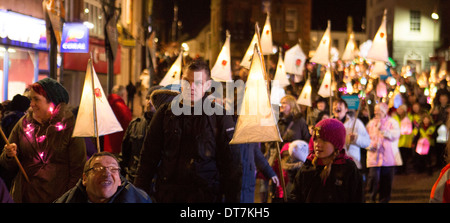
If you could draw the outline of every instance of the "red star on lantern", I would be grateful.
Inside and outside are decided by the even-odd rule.
[[[326,83],[325,88],[328,88],[328,85]]]
[[[300,66],[301,64],[301,59],[297,59],[296,62],[296,66]]]
[[[384,33],[382,31],[380,34],[381,39],[382,38],[384,37]]]
[[[226,66],[227,62],[226,60],[223,60],[222,63],[223,66]]]
[[[99,88],[95,88],[94,91],[95,97],[100,98],[102,97],[101,90]]]
[[[266,34],[269,35],[270,31],[268,30],[266,30]]]

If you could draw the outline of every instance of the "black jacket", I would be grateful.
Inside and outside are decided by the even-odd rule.
[[[129,180],[133,182],[137,172],[138,162],[139,164],[139,158],[146,133],[153,114],[152,112],[145,112],[144,116],[136,118],[130,122],[126,131],[122,142],[121,159],[120,166],[122,170],[121,174]]]
[[[176,115],[172,112],[170,103],[161,106],[157,111],[152,119],[142,150],[138,173],[134,183],[155,197],[156,202],[184,202],[239,202],[240,195],[242,171],[238,146],[228,144],[234,133],[235,124],[231,115],[206,115],[203,110],[201,115],[193,115],[193,109],[191,115]],[[152,187],[152,179],[156,174],[156,181],[154,191]],[[210,99],[203,98],[201,103]],[[179,103],[178,100],[172,103]]]
[[[146,192],[136,187],[127,180],[121,176],[122,184],[118,188],[116,193],[112,196],[108,203],[152,203],[151,199]],[[54,203],[88,203],[88,198],[86,188],[82,183],[82,179],[80,179],[76,185],[71,189],[61,196],[61,197],[54,201]]]
[[[279,119],[278,126],[284,143],[285,142],[291,142],[295,140],[302,140],[308,143],[310,139],[310,135],[308,127],[303,117],[299,116],[294,116],[290,115],[287,117],[283,117]]]
[[[297,173],[291,193],[289,198],[291,202],[310,203],[359,203],[363,202],[363,193],[362,178],[355,164],[351,159],[342,164],[332,164],[330,174],[324,184],[321,179],[320,174],[324,167],[319,165],[318,165],[316,169],[308,158]]]

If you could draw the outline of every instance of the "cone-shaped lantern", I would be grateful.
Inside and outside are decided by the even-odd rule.
[[[330,35],[331,23],[329,19],[328,21],[328,25],[326,30],[313,57],[312,57],[310,61],[316,63],[320,64],[325,66],[329,64],[330,60],[330,49],[331,33]]]
[[[164,86],[166,86],[172,84],[179,84],[181,83],[180,79],[181,77],[182,61],[183,51],[181,51],[175,62],[172,65],[169,70],[159,84],[159,85]]]
[[[232,79],[231,65],[230,50],[230,34],[228,30],[227,29],[226,39],[225,43],[222,48],[221,52],[220,52],[215,64],[211,70],[211,77],[216,81],[222,82],[231,81]]]
[[[387,11],[385,8],[383,17],[382,22],[373,40],[372,45],[366,57],[368,59],[370,59],[376,61],[382,61],[387,62],[389,61],[388,56],[387,38],[386,27],[386,17]]]
[[[259,52],[257,44],[254,47],[254,52],[247,82],[245,88],[244,96],[240,110],[234,134],[230,144],[236,144],[260,142],[270,142],[275,141],[280,142],[282,141],[274,114],[270,102],[264,75],[264,69],[261,58],[262,56]]]

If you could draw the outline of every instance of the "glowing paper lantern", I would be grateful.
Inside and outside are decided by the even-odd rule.
[[[262,54],[265,55],[269,55],[273,54],[273,50],[272,33],[270,22],[270,17],[268,13],[266,19],[261,36],[261,46]]]
[[[405,117],[404,119],[403,117],[403,121],[402,119],[400,125],[401,127],[401,135],[410,135],[412,132],[412,124],[411,120],[407,117]]]
[[[387,89],[386,85],[383,81],[379,81],[379,82],[376,88],[376,92],[378,97],[383,98],[387,96]]]
[[[430,144],[427,138],[423,137],[425,138],[420,138],[418,141],[416,148],[416,152],[421,155],[427,155],[429,151]]]
[[[311,59],[310,61],[316,63],[327,66],[330,61],[330,45],[331,33],[330,28],[331,30],[331,23],[329,19],[328,21],[328,25],[326,30],[318,46],[314,55]]]
[[[231,81],[232,79],[230,51],[230,34],[227,29],[226,41],[222,48],[215,63],[215,64],[211,70],[211,77],[216,81],[222,82]]]
[[[182,64],[182,57],[183,53],[181,51],[178,57],[164,77],[158,85],[165,86],[172,84],[179,84],[181,83],[180,79]]]

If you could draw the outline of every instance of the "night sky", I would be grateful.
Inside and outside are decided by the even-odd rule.
[[[312,13],[311,30],[325,30],[327,25],[327,20],[331,20],[331,26],[332,30],[346,31],[347,23],[347,16],[353,16],[353,27],[354,31],[362,31],[361,25],[366,9],[366,0],[312,0]],[[208,23],[210,16],[210,0],[175,0],[179,6],[179,18],[183,23],[183,33],[188,33],[195,34]],[[174,0],[164,0],[159,4],[166,4],[171,6],[165,6],[166,9],[169,9],[167,13],[162,13],[171,21],[173,17],[173,4]]]
[[[347,21],[348,16],[353,16],[353,31],[362,31],[361,26],[362,20],[366,13],[366,0],[312,0],[312,15],[311,30],[325,30],[327,25],[327,20],[331,20],[331,30],[346,31]]]

